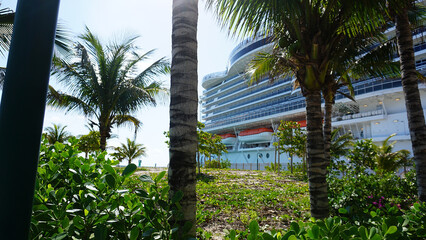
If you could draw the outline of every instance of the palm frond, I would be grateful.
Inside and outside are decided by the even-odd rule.
[[[93,108],[80,99],[68,94],[61,93],[57,91],[51,86],[49,84],[49,91],[47,96],[47,100],[48,104],[54,107],[67,110],[67,111],[71,111],[76,110],[81,112],[86,116],[92,116],[96,115],[96,113]]]

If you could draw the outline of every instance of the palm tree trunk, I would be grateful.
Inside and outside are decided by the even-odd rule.
[[[327,187],[326,176],[327,168],[327,164],[324,152],[324,142],[322,126],[321,97],[319,90],[305,93],[306,101],[307,136],[307,151],[308,173],[310,197],[311,209],[311,216],[319,219],[327,218],[329,214],[329,207]]]
[[[198,144],[197,135],[197,118],[198,96],[197,87],[198,83],[197,66],[198,62],[197,57],[197,31],[198,9],[198,0],[173,0],[172,33],[172,52],[170,100],[170,160],[168,174],[168,180],[170,188],[170,199],[179,191],[183,192],[184,196],[180,203],[182,207],[183,219],[178,219],[178,223],[181,232],[185,223],[186,222],[192,223],[192,227],[188,234],[194,238],[196,234],[196,154]],[[181,238],[184,233],[180,232]]]
[[[424,115],[420,95],[418,88],[418,81],[416,72],[414,54],[412,34],[407,12],[407,10],[403,11],[400,11],[395,19],[398,49],[400,57],[401,69],[401,80],[405,98],[406,108],[414,158],[416,167],[418,190],[418,196],[421,201],[426,201],[426,128]]]
[[[325,158],[328,166],[330,165],[331,157],[330,151],[331,141],[331,134],[332,122],[331,118],[332,112],[333,103],[332,99],[331,101],[326,99],[325,102],[324,121],[324,127],[323,131],[324,135],[324,146]]]
[[[105,151],[106,147],[106,141],[108,136],[108,132],[110,132],[105,128],[107,127],[100,127],[100,149],[103,151]]]

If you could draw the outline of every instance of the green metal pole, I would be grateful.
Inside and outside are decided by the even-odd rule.
[[[0,107],[0,164],[1,168],[0,179],[0,189],[1,193],[0,202],[1,209],[0,214],[0,239],[28,239],[35,182],[43,123],[47,90],[51,66],[56,26],[59,7],[59,0],[18,0],[15,17],[13,34],[10,48],[5,80]]]

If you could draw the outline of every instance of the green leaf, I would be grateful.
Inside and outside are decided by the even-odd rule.
[[[397,227],[395,226],[390,226],[386,232],[385,235],[389,235],[394,233],[397,232]]]
[[[115,170],[112,166],[106,164],[103,166],[105,170],[113,176],[117,175],[116,174],[116,171]]]
[[[67,228],[69,225],[70,221],[68,217],[66,215],[61,221],[62,228]]]
[[[383,239],[382,236],[378,235],[380,234],[376,234],[370,239],[373,240],[382,240]]]
[[[420,211],[420,204],[416,202],[416,203],[413,204],[413,206],[416,211]]]
[[[311,229],[314,239],[319,239],[319,235],[320,229],[318,225],[314,225],[312,228],[312,231]]]
[[[289,231],[285,234],[284,235],[281,239],[282,240],[288,240],[290,237],[295,235],[296,233],[292,230]]]
[[[136,190],[135,191],[136,195],[137,195],[143,198],[148,198],[149,194],[145,191],[142,189],[138,189]]]
[[[250,232],[250,236],[254,237],[254,238],[251,239],[257,239],[255,238],[258,234],[259,232],[259,226],[257,221],[254,220],[250,222],[249,226]]]
[[[369,238],[370,239],[374,238],[372,237],[375,236],[377,232],[377,228],[373,227],[370,229]]]
[[[367,230],[364,226],[360,226],[358,229],[359,235],[360,235],[362,239],[368,239],[368,234]]]
[[[138,239],[138,237],[140,232],[138,227],[133,227],[130,233],[130,240],[134,240]]]
[[[293,231],[297,234],[299,234],[300,230],[300,227],[298,223],[296,222],[291,222],[290,227],[291,230],[295,230]]]
[[[67,237],[67,233],[63,232],[65,233],[61,233],[52,238],[52,240],[61,240]]]
[[[135,164],[129,164],[124,170],[122,174],[123,177],[127,177],[134,173],[136,171],[137,167]]]
[[[105,179],[107,183],[110,187],[111,188],[115,188],[116,182],[115,178],[111,175],[109,174],[108,173],[105,177]]]
[[[289,236],[288,240],[298,240],[296,236],[294,235],[290,235],[292,236]]]
[[[156,184],[157,183],[165,176],[166,172],[167,171],[163,171],[159,173],[155,179]]]
[[[228,236],[230,239],[231,240],[236,240],[236,231],[235,230],[231,230]]]
[[[377,216],[377,213],[375,211],[371,211],[370,214],[373,218]]]
[[[81,230],[84,228],[84,223],[83,219],[79,216],[75,216],[73,219],[73,225],[77,228]]]
[[[344,208],[339,208],[339,210],[338,210],[340,214],[346,214],[349,212]]]
[[[275,240],[275,238],[271,235],[268,233],[263,233],[262,236],[263,240]]]
[[[155,183],[150,176],[146,175],[142,175],[138,178],[143,182],[146,182]]]

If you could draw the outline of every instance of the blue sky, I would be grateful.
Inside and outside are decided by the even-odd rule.
[[[62,0],[59,15],[60,21],[75,35],[82,33],[86,25],[102,39],[107,41],[123,35],[140,35],[137,44],[143,52],[152,49],[158,49],[152,60],[164,57],[170,59],[171,53],[171,18],[172,0],[90,0]],[[203,1],[201,0],[199,8],[198,39],[199,82],[200,84],[203,76],[210,73],[225,70],[229,54],[236,45],[237,41],[228,37],[226,31],[220,28],[212,13],[205,10]],[[147,149],[147,157],[143,158],[142,166],[166,166],[168,162],[168,151],[163,133],[168,130],[169,124],[168,100],[155,107],[147,107],[137,113],[137,117],[142,121],[143,125],[138,133],[137,142],[145,145]],[[83,116],[76,113],[65,113],[64,111],[48,108],[45,116],[44,127],[49,126],[53,123],[67,125],[69,131],[74,135],[85,134],[89,131],[85,128],[86,120]],[[108,141],[109,146],[117,146],[128,137],[133,137],[133,128],[120,127],[112,132],[119,136]],[[17,0],[0,0],[1,8],[8,7],[12,9],[16,8]],[[5,67],[7,58],[3,57],[0,61],[0,66]],[[168,87],[170,80],[168,76],[161,78]],[[55,78],[49,81],[60,89],[60,85],[55,85]],[[203,90],[199,83],[199,91],[200,96]]]

